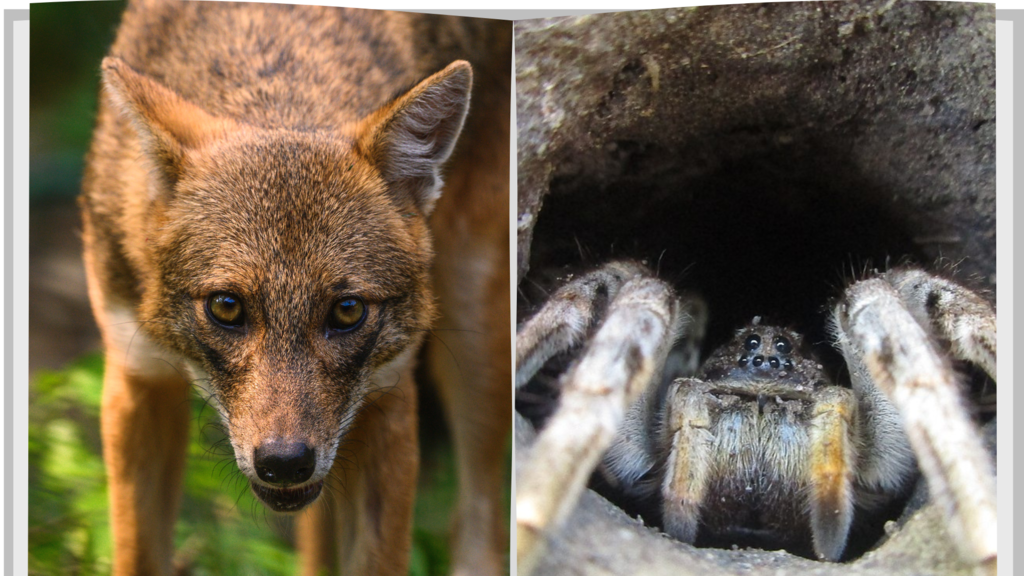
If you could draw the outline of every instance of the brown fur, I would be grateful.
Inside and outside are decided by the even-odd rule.
[[[459,458],[460,495],[452,564],[459,574],[503,572],[507,541],[500,499],[511,410],[508,194],[509,94],[511,27],[508,23],[434,16],[302,6],[138,0],[129,4],[110,56],[103,64],[104,90],[81,198],[90,295],[108,352],[102,418],[115,544],[114,574],[167,574],[171,569],[172,539],[187,437],[189,373],[214,394],[243,472],[252,480],[254,448],[277,442],[305,442],[318,454],[316,474],[344,487],[321,492],[327,506],[313,505],[299,516],[297,536],[306,575],[325,567],[347,573],[404,574],[407,568],[412,506],[418,466],[414,357],[420,343],[427,340],[431,372],[439,380]],[[335,302],[355,294],[367,304],[365,322],[349,332],[329,331],[325,323]],[[245,322],[235,329],[218,324],[206,310],[210,296],[227,291],[243,302]],[[460,144],[445,166],[444,194],[437,198],[438,169],[458,136]],[[472,111],[462,123],[471,78]],[[332,459],[334,447],[345,450],[347,464]]]

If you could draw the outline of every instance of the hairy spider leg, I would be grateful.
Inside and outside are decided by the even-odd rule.
[[[835,386],[828,386],[817,390],[813,394],[812,416],[809,433],[810,451],[810,464],[808,472],[810,520],[814,552],[818,558],[834,562],[839,560],[846,546],[853,515],[854,501],[853,480],[857,457],[856,445],[853,440],[856,433],[857,399],[852,390]]]
[[[599,324],[608,302],[615,297],[623,285],[632,278],[651,275],[647,268],[634,261],[624,260],[610,262],[565,284],[552,295],[541,310],[526,322],[518,332],[516,338],[516,374],[515,385],[517,389],[529,382],[545,363],[558,354],[569,350],[581,344],[595,326]]]
[[[560,404],[531,449],[531,458],[517,472],[516,520],[517,524],[517,561],[522,573],[529,573],[544,547],[544,532],[558,526],[575,504],[590,475],[621,424],[626,409],[660,372],[668,352],[680,329],[679,307],[672,288],[660,280],[644,276],[637,276],[626,281],[610,303],[607,316],[585,348],[579,360],[562,376]],[[558,320],[542,311],[538,317]]]
[[[679,314],[684,329],[670,350],[660,374],[656,375],[653,381],[628,408],[617,433],[602,459],[598,470],[606,480],[624,493],[636,498],[645,499],[655,494],[659,488],[658,482],[644,480],[655,467],[666,443],[663,437],[663,409],[667,392],[673,381],[678,378],[694,376],[700,366],[700,349],[706,329],[707,315],[707,304],[695,294],[683,293],[678,295]]]
[[[882,275],[898,292],[906,307],[923,326],[931,326],[950,346],[955,357],[975,364],[982,368],[992,380],[996,381],[996,314],[991,305],[976,293],[956,283],[915,268],[892,270]]]
[[[666,399],[665,433],[670,437],[670,450],[662,486],[662,509],[664,530],[680,541],[691,544],[695,542],[700,520],[701,505],[704,501],[710,480],[713,455],[714,434],[707,400],[710,389],[709,385],[695,378],[675,380],[670,387]]]
[[[929,485],[932,498],[946,514],[953,539],[964,557],[979,564],[994,566],[996,559],[996,517],[994,468],[976,427],[969,417],[959,392],[955,373],[949,363],[939,352],[929,333],[910,310],[921,303],[919,297],[909,304],[901,296],[901,292],[885,277],[878,277],[858,282],[849,287],[835,312],[840,342],[848,361],[853,357],[861,359],[870,378],[900,412],[907,436]],[[921,289],[903,288],[905,293],[921,293]],[[926,294],[923,305],[927,311],[930,298]],[[872,447],[867,453],[879,454],[877,447]]]

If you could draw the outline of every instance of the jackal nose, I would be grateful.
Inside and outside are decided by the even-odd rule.
[[[304,482],[312,476],[316,465],[314,450],[310,448],[303,442],[287,442],[277,440],[267,442],[256,448],[254,455],[254,466],[259,479],[269,484],[284,486]]]

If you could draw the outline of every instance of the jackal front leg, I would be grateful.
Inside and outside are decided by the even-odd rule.
[[[130,368],[123,351],[108,346],[102,403],[101,428],[105,463],[107,468],[114,548],[113,573],[117,576],[140,575],[168,575],[172,573],[173,530],[179,507],[190,416],[188,382],[175,372],[159,377],[143,374]]]
[[[419,465],[416,392],[410,365],[399,374],[391,374],[393,384],[371,393],[367,398],[353,428],[346,433],[339,446],[336,458],[321,499],[300,517],[297,534],[306,540],[297,542],[303,555],[302,574],[334,574],[334,563],[316,565],[336,553],[338,574],[349,575],[407,576],[411,541],[413,509]],[[321,535],[333,527],[337,536],[333,545]]]

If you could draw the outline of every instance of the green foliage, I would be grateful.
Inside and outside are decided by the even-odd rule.
[[[83,161],[94,124],[99,86],[99,65],[111,42],[124,5],[123,0],[98,2],[52,2],[32,4],[30,11],[31,32],[30,40],[30,196],[34,200],[56,197],[70,198],[78,194]]]
[[[92,354],[60,372],[42,373],[35,378],[30,393],[29,451],[30,455],[29,569],[31,574],[87,576],[110,573],[112,549],[105,479],[99,431],[99,410],[102,387],[102,357]],[[288,518],[268,513],[251,494],[234,461],[214,410],[197,397],[193,402],[194,425],[179,519],[176,528],[177,562],[190,566],[193,575],[279,575],[295,573],[296,557],[290,542],[291,526]],[[448,572],[447,534],[448,516],[457,492],[451,448],[446,445],[424,455],[424,467],[417,503],[410,575],[425,576]]]

